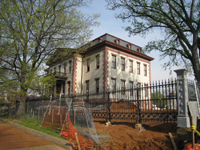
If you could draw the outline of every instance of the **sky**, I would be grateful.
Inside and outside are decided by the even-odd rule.
[[[97,27],[92,27],[93,31],[93,35],[90,40],[92,40],[106,33],[110,34],[119,38],[127,41],[136,45],[140,46],[144,48],[144,47],[149,41],[154,40],[160,37],[160,33],[156,32],[146,35],[146,37],[145,38],[138,35],[139,36],[133,36],[129,37],[127,31],[123,28],[131,24],[127,22],[122,22],[122,20],[120,19],[116,19],[114,15],[120,13],[119,9],[115,11],[106,9],[107,4],[105,0],[93,0],[93,2],[86,7],[84,7],[80,8],[81,11],[86,14],[90,14],[99,13],[101,16],[96,20],[101,24]],[[151,81],[158,81],[167,80],[172,78],[176,78],[176,74],[173,70],[179,69],[183,69],[183,67],[173,67],[169,70],[164,70],[163,66],[162,65],[170,59],[166,58],[161,60],[159,56],[159,52],[153,51],[153,52],[146,54],[149,56],[154,58],[154,59],[151,63]],[[192,75],[188,75],[189,80],[190,79],[194,79]]]

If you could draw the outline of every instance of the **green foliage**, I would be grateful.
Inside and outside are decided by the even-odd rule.
[[[162,37],[159,39],[150,41],[145,47],[145,51],[148,52],[155,50],[160,52],[161,59],[169,56],[170,60],[164,64],[164,67],[170,67],[174,65],[179,66],[183,64],[188,68],[192,68],[193,71],[198,82],[200,83],[200,57],[199,59],[200,45],[200,0],[137,0],[106,0],[108,4],[108,8],[112,10],[121,9],[121,13],[117,15],[117,18],[130,22],[130,26],[126,27],[126,31],[128,31],[130,35],[136,35],[138,34],[144,36],[153,31],[157,32],[160,31]]]
[[[163,94],[159,91],[158,91],[154,93],[151,93],[152,104],[156,105],[158,108],[162,108],[165,107],[166,103],[167,105],[167,100],[164,99],[166,98],[164,94]]]
[[[10,1],[2,0],[0,3],[0,30],[1,28],[0,37],[1,38],[0,45],[0,74],[0,81],[9,88],[0,90],[5,91],[12,90],[21,95],[21,101],[25,101],[28,89],[37,89],[41,86],[45,86],[53,83],[53,77],[38,77],[38,71],[43,64],[45,62],[50,58],[57,48],[62,47],[76,48],[88,41],[92,34],[91,26],[95,26],[99,24],[94,20],[99,16],[98,14],[86,15],[77,10],[76,8],[86,5],[88,1],[70,0],[47,0],[43,1],[37,0],[27,0],[19,1],[21,0]],[[5,88],[5,86],[1,86],[1,88]]]
[[[60,137],[61,139],[61,136],[57,133],[54,131],[44,128],[42,128],[40,127],[42,120],[37,120],[33,118],[26,117],[25,119],[21,120],[15,120],[14,122],[18,123],[19,124],[33,129],[46,133],[56,137]]]

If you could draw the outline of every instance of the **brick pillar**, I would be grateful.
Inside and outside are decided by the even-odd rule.
[[[173,70],[176,72],[177,76],[177,95],[178,109],[177,126],[178,127],[190,127],[190,122],[188,114],[187,103],[188,105],[188,91],[187,74],[187,70],[185,69],[180,69],[178,70]]]

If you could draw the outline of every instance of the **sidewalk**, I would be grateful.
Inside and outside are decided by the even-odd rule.
[[[28,128],[18,124],[11,121],[0,119],[0,149],[3,150],[10,150],[8,149],[17,150],[65,150],[70,148],[65,144],[69,143],[66,140],[49,135],[33,129]]]

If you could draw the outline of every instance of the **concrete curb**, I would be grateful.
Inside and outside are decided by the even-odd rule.
[[[12,125],[12,126],[24,131],[34,135],[40,138],[44,139],[48,141],[56,144],[64,148],[65,148],[69,149],[70,143],[69,141],[56,137],[53,136],[39,131],[29,128],[19,124],[13,122],[8,120],[3,120],[5,121],[9,124]]]

